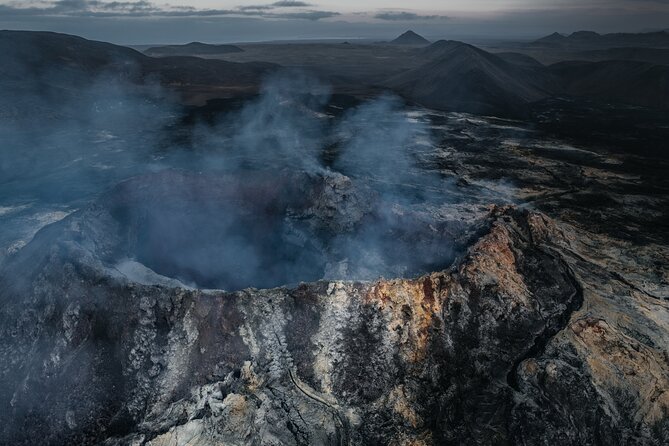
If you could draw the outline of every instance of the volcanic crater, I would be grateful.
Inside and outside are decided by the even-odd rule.
[[[388,200],[368,186],[337,172],[310,173],[290,171],[252,171],[218,174],[168,170],[132,178],[115,187],[99,200],[96,209],[103,209],[113,223],[114,233],[95,234],[114,246],[102,260],[111,265],[122,265],[121,271],[134,280],[142,280],[127,267],[130,260],[160,275],[177,280],[185,286],[233,291],[248,288],[270,288],[324,279],[343,280],[370,280],[382,277],[412,277],[446,268],[470,240],[473,227],[456,219],[448,219]]]

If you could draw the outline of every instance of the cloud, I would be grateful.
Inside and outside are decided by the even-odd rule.
[[[138,15],[147,15],[160,12],[160,8],[146,0],[134,1],[117,1],[107,2],[96,0],[56,0],[54,1],[39,3],[39,6],[20,6],[15,2],[8,5],[0,5],[0,16],[74,16],[74,17],[103,15],[135,16]]]
[[[249,5],[245,6],[241,6],[237,8],[240,11],[266,11],[274,9],[274,6],[270,5]]]
[[[303,1],[282,0],[274,3],[270,6],[279,7],[306,7],[313,6],[309,3],[303,2]]]
[[[253,15],[270,15],[268,14],[262,14],[276,9],[289,8],[302,8],[312,6],[310,3],[300,1],[285,0],[279,1],[270,4],[238,6],[237,10]],[[281,14],[277,13],[271,13],[272,16],[277,17],[277,15],[294,14],[301,16],[315,17],[319,15],[314,13],[317,11],[309,10],[311,11],[304,11],[297,13],[285,13]],[[338,15],[338,13],[330,12],[322,12],[322,18]],[[298,16],[293,18],[299,18]]]
[[[229,16],[254,17],[273,19],[293,19],[314,21],[340,15],[332,11],[308,10],[289,12],[273,12],[278,8],[288,8],[308,6],[307,2],[285,0],[266,5],[246,6],[235,9],[200,9],[190,6],[159,5],[148,0],[130,1],[72,0],[54,0],[46,3],[40,3],[36,6],[25,6],[15,3],[7,5],[0,5],[0,17],[96,17],[100,18],[147,17],[206,17]]]
[[[403,11],[390,11],[386,12],[379,12],[373,17],[380,20],[389,21],[412,21],[427,20],[448,19],[448,16],[438,15],[422,15],[414,13]]]
[[[266,15],[265,17],[274,18],[296,19],[313,20],[319,20],[334,17],[340,15],[340,13],[331,11],[322,11],[312,10],[310,11],[299,12],[291,13],[275,13]]]
[[[267,11],[279,8],[284,8],[307,7],[312,6],[312,4],[301,1],[286,0],[282,0],[270,4],[256,5],[251,5],[241,6],[237,7],[237,10],[244,11]]]

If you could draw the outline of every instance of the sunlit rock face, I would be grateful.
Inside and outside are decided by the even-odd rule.
[[[172,172],[128,181],[93,206],[45,229],[3,269],[2,275],[22,274],[23,280],[2,291],[1,393],[2,443],[29,444],[37,437],[51,444],[165,445],[206,444],[336,444],[534,444],[547,437],[561,444],[597,444],[634,438],[650,444],[666,439],[667,368],[662,345],[641,344],[637,339],[665,339],[669,321],[666,304],[619,284],[606,288],[606,262],[589,260],[573,228],[557,225],[542,215],[508,208],[494,208],[460,226],[441,221],[451,232],[436,232],[431,240],[448,240],[444,269],[404,279],[361,281],[324,280],[287,287],[232,292],[203,290],[179,269],[169,271],[149,255],[160,241],[145,237],[175,204],[192,203],[200,193],[216,197],[211,208],[196,208],[203,221],[229,207],[231,192],[242,201],[233,217],[249,226],[250,234],[265,236],[263,225],[271,222],[279,227],[294,218],[307,233],[347,234],[382,209],[378,196],[359,193],[346,177],[314,177],[273,188],[252,177],[210,179]],[[419,258],[423,250],[410,253],[409,243],[417,238],[398,236],[398,252]],[[163,245],[175,265],[181,244]],[[326,204],[328,200],[348,217],[334,227],[337,213]],[[330,250],[312,251],[329,261]],[[262,285],[264,267],[253,270]],[[608,302],[594,310],[589,303],[595,300]],[[423,225],[409,226],[422,235]]]

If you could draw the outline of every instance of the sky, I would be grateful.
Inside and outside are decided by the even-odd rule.
[[[182,43],[198,40],[214,43],[309,39],[387,39],[411,28],[430,39],[445,38],[504,38],[511,39],[534,38],[555,32],[567,33],[582,30],[602,32],[642,32],[669,28],[669,0],[413,0],[409,1],[395,0],[218,0],[0,0],[0,29],[23,29],[56,31],[122,44]]]

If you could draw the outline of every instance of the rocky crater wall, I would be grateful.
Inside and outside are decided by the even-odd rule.
[[[572,228],[552,222],[543,215],[509,208],[492,208],[478,229],[482,234],[449,268],[413,279],[382,280],[370,282],[321,281],[285,288],[229,292],[188,289],[177,283],[144,286],[116,273],[102,259],[118,250],[117,221],[104,207],[93,207],[45,230],[2,271],[3,279],[19,270],[30,272],[2,291],[0,363],[1,442],[15,444],[56,444],[247,445],[446,444],[546,444],[661,444],[667,440],[667,343],[667,302],[630,290],[629,285],[611,281],[604,260],[587,259]]]

